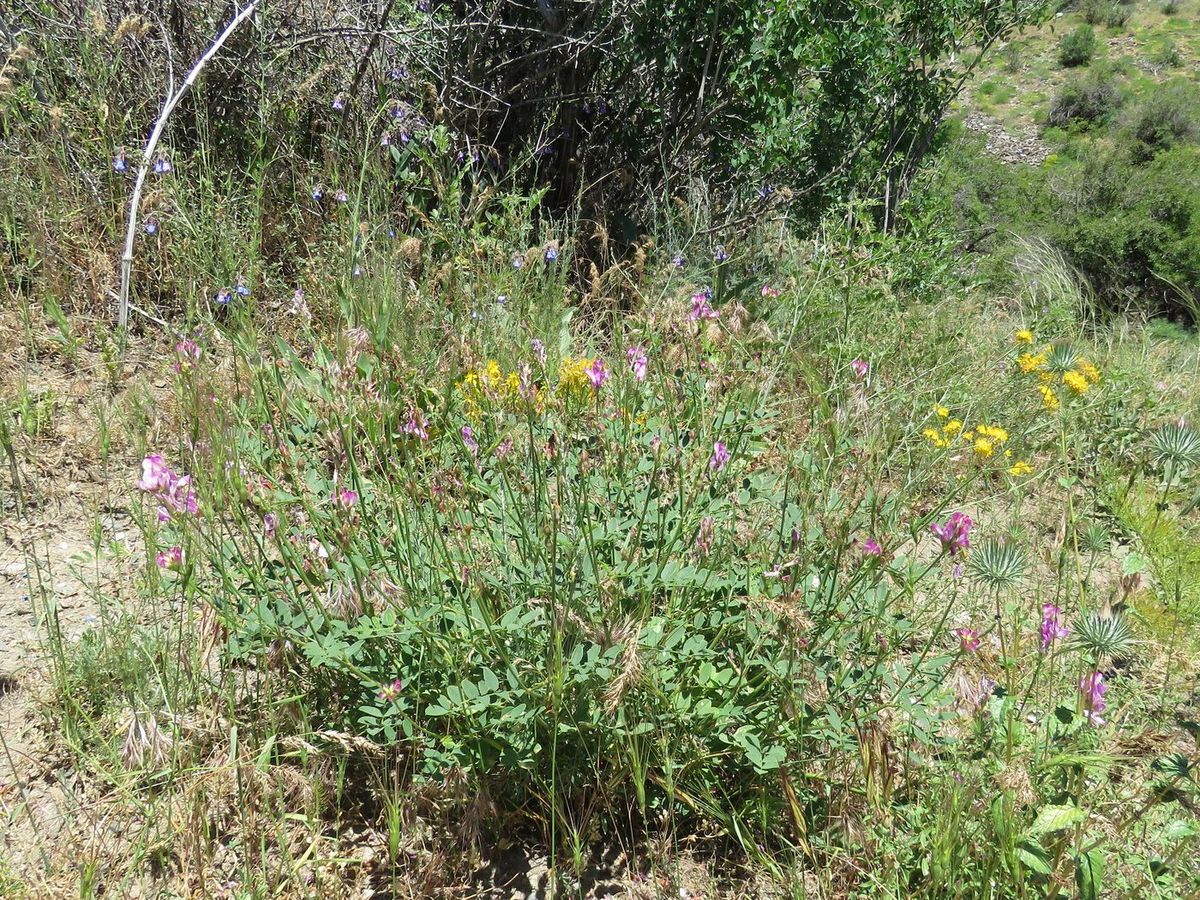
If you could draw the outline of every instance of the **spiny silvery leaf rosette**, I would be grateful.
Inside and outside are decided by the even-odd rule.
[[[1079,646],[1097,658],[1120,658],[1128,655],[1136,642],[1134,634],[1124,619],[1119,616],[1107,617],[1094,614],[1085,617],[1075,624],[1075,640]]]
[[[1110,536],[1108,531],[1103,525],[1094,522],[1089,524],[1080,532],[1079,539],[1080,548],[1086,552],[1093,553],[1098,553],[1107,549],[1110,543]]]
[[[1015,586],[1026,573],[1026,559],[1024,551],[1018,544],[995,538],[989,538],[971,554],[969,565],[969,573],[974,580],[997,589]]]
[[[1063,374],[1075,368],[1079,358],[1078,354],[1074,347],[1068,344],[1055,344],[1049,351],[1046,362],[1047,368],[1052,372],[1059,375]]]
[[[1165,425],[1154,432],[1151,438],[1151,452],[1156,463],[1161,467],[1170,466],[1173,470],[1200,465],[1200,434],[1182,421]]]

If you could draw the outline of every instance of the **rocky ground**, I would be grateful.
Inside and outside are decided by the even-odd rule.
[[[998,121],[980,112],[972,111],[965,117],[964,124],[968,130],[983,135],[985,139],[987,152],[1007,163],[1016,164],[1041,165],[1051,153],[1050,148],[1040,139],[1036,128],[1031,127],[1020,134],[1014,134],[1009,131]]]

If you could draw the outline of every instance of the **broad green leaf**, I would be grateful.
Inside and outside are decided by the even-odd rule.
[[[1026,833],[1029,838],[1036,838],[1072,827],[1086,820],[1088,813],[1084,810],[1074,806],[1061,806],[1049,805],[1039,810],[1037,817]]]

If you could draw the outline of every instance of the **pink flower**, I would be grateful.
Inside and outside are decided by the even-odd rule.
[[[981,644],[981,640],[975,629],[967,627],[962,627],[955,630],[954,634],[959,637],[961,651],[968,653],[973,653],[977,651]]]
[[[768,284],[764,284],[761,289],[761,296],[774,299],[780,296],[780,290]]]
[[[428,423],[420,410],[415,408],[410,407],[408,420],[402,428],[403,433],[415,437],[419,440],[424,441],[428,440],[429,436],[427,427]]]
[[[1060,619],[1061,611],[1057,606],[1051,603],[1045,603],[1042,608],[1043,616],[1040,632],[1041,640],[1041,651],[1046,652],[1056,640],[1067,637],[1072,629]]]
[[[594,387],[598,392],[610,375],[602,359],[597,358],[586,371],[588,377]]]
[[[877,541],[872,537],[868,537],[864,543],[861,551],[866,555],[877,557],[881,557],[883,552],[881,547]]]
[[[511,439],[505,439],[496,447],[496,454],[497,458],[502,459],[506,458],[511,452],[513,448],[513,443]]]
[[[358,503],[359,497],[357,492],[348,488],[343,488],[336,491],[334,498],[335,504],[343,508],[348,509],[352,508]]]
[[[145,457],[142,463],[142,475],[137,486],[143,491],[154,493],[168,489],[173,478],[173,473],[166,465],[161,455],[157,454],[150,454]]]
[[[263,517],[263,530],[265,536],[270,537],[274,535],[278,527],[278,517],[273,513],[268,512]]]
[[[855,359],[850,364],[855,376],[857,380],[863,380],[867,375],[869,371],[869,365],[865,360],[859,359]]]
[[[626,353],[629,364],[635,378],[639,383],[646,379],[648,372],[648,357],[645,349],[640,346],[635,346],[627,349]]]
[[[460,431],[461,437],[464,444],[473,457],[478,455],[479,446],[474,434],[473,429],[469,426],[463,426]]]
[[[1109,687],[1104,684],[1104,675],[1098,671],[1094,671],[1082,677],[1079,688],[1084,700],[1084,716],[1092,725],[1103,725],[1105,720],[1099,715],[1106,710],[1106,703],[1103,698]]]
[[[691,299],[692,307],[688,318],[692,320],[709,319],[715,319],[719,317],[719,312],[710,306],[710,295],[705,290],[692,295]]]
[[[156,554],[156,562],[159,568],[168,569],[176,571],[182,568],[183,560],[183,549],[177,545],[164,552],[161,551]]]
[[[930,524],[930,530],[941,542],[944,550],[948,551],[953,556],[960,552],[970,548],[969,534],[973,523],[970,517],[960,512],[955,512],[949,518],[945,524],[934,523]]]
[[[541,366],[545,366],[547,357],[546,348],[543,342],[536,338],[531,339],[531,349],[538,360]]]
[[[201,358],[201,351],[198,345],[193,341],[186,339],[176,343],[175,351],[177,358],[171,366],[177,373],[191,370],[196,362]]]
[[[377,692],[378,699],[385,702],[393,702],[399,699],[403,685],[401,679],[397,678],[390,684],[381,686]]]
[[[194,491],[190,488],[191,480],[189,476],[178,476],[167,466],[159,454],[150,454],[142,461],[142,474],[138,484],[139,489],[155,496],[160,502],[157,512],[158,521],[163,522],[170,520],[172,513],[198,514],[198,506]]]
[[[710,470],[717,472],[721,471],[729,462],[731,455],[723,442],[719,441],[714,443],[713,451],[709,461],[709,466]]]

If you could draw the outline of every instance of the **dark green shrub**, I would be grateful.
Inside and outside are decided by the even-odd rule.
[[[1132,5],[1111,2],[1111,0],[1084,0],[1079,9],[1084,21],[1090,25],[1101,25],[1112,28],[1120,28],[1125,26],[1132,14]]]
[[[1150,62],[1157,68],[1177,68],[1183,64],[1183,57],[1171,38],[1167,38],[1153,50],[1150,56]]]
[[[1105,23],[1109,28],[1124,28],[1127,24],[1132,14],[1132,8],[1121,4],[1115,4],[1110,7]]]
[[[1059,45],[1058,57],[1061,65],[1068,68],[1085,65],[1090,62],[1095,52],[1096,43],[1094,31],[1090,25],[1082,25],[1073,31],[1063,36]]]
[[[1094,73],[1088,77],[1073,80],[1063,85],[1055,97],[1048,115],[1048,125],[1062,127],[1078,123],[1097,123],[1107,118],[1119,107],[1122,98],[1119,89],[1107,73]]]
[[[214,133],[223,168],[240,172],[259,147],[277,145],[300,177],[280,177],[279,185],[317,182],[304,163],[323,165],[337,147],[378,144],[383,127],[423,132],[431,122],[444,125],[451,136],[450,158],[472,156],[479,167],[518,175],[522,188],[546,187],[547,205],[558,211],[582,203],[605,218],[626,218],[632,235],[666,191],[699,175],[722,187],[717,201],[754,200],[763,182],[794,188],[773,194],[814,215],[851,194],[879,197],[888,185],[907,184],[962,82],[962,47],[989,48],[1041,14],[1040,4],[970,0],[944,5],[895,0],[867,6],[848,0],[730,0],[603,0],[599,2],[382,4],[377,29],[371,5],[346,15],[354,24],[343,41],[288,41],[281,34],[323,34],[331,13],[288,0],[264,9],[258,27],[265,41],[279,46],[269,54],[239,33],[175,115],[168,137],[177,152],[193,152],[201,134]],[[220,8],[190,0],[173,5],[168,43],[178,55],[169,60],[149,42],[128,60],[124,37],[117,58],[102,15],[97,30],[55,20],[32,0],[20,0],[8,26],[33,37],[47,106],[102,94],[105,107],[130,112],[108,132],[82,141],[109,150],[138,143],[160,106],[162,71],[201,54],[225,20]],[[270,137],[245,124],[250,118],[271,128]]]
[[[1103,25],[1106,20],[1109,8],[1112,4],[1107,0],[1083,0],[1079,5],[1079,13],[1087,24],[1092,25]]]
[[[1135,142],[1133,152],[1138,161],[1145,161],[1178,143],[1195,140],[1200,132],[1200,93],[1195,85],[1185,82],[1175,82],[1162,86],[1148,95],[1134,110],[1130,127]]]
[[[1200,150],[1192,144],[1164,150],[1143,166],[1135,163],[1132,155],[1116,150],[1090,159],[1073,174],[1073,182],[1063,193],[1074,196],[1075,203],[1065,205],[1053,230],[1054,240],[1097,288],[1098,296],[1112,306],[1139,305],[1148,311],[1190,314],[1200,291]]]
[[[1163,15],[1170,16],[1174,15],[1178,12],[1180,4],[1180,0],[1167,0],[1162,4],[1161,9]]]

